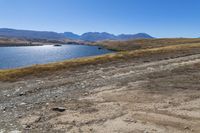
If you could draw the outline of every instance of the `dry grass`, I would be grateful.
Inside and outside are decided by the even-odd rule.
[[[108,54],[100,56],[84,58],[77,59],[71,60],[66,61],[57,63],[53,63],[42,65],[36,65],[31,67],[15,69],[7,70],[1,70],[0,73],[0,80],[3,81],[16,81],[16,80],[26,76],[32,75],[33,76],[42,76],[46,74],[47,73],[51,73],[57,71],[59,71],[65,69],[73,68],[86,65],[94,65],[96,64],[108,62],[120,59],[128,59],[138,57],[148,56],[151,55],[175,52],[180,51],[186,51],[192,49],[200,48],[200,43],[197,43],[193,44],[183,44],[179,45],[167,46],[163,47],[146,49],[130,51],[119,52],[117,53]]]
[[[140,39],[136,40],[122,41],[107,41],[95,43],[94,45],[99,45],[107,48],[108,49],[114,50],[117,51],[137,50],[142,49],[156,48],[160,47],[171,46],[169,45],[185,44],[200,43],[200,38],[191,39],[187,38],[164,38],[162,39]]]

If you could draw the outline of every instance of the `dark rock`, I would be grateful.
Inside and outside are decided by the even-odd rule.
[[[20,96],[24,96],[25,94],[25,92],[21,92],[19,95]]]
[[[7,107],[3,107],[2,110],[5,111],[6,111]]]
[[[64,112],[66,109],[62,107],[58,107],[51,109],[54,111],[60,112]]]

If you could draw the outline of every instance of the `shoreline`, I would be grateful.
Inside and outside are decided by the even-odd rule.
[[[183,53],[190,50],[195,50],[196,48],[200,48],[200,43],[196,43],[198,44],[187,44],[168,46],[158,48],[146,49],[145,49],[130,51],[120,52],[107,54],[98,56],[90,57],[86,57],[74,59],[66,60],[65,61],[52,63],[46,64],[32,65],[34,66],[20,68],[14,69],[10,69],[0,70],[0,81],[4,81],[15,80],[22,77],[30,75],[35,75],[39,76],[43,73],[61,71],[59,70],[74,68],[87,65],[94,65],[108,62],[112,61],[123,60],[127,60],[132,58],[145,57],[150,55],[154,55],[167,54],[173,52],[183,52]]]
[[[65,132],[79,132],[79,131],[91,133],[95,132],[99,133],[106,132],[137,132],[141,133],[146,132],[180,132],[196,133],[200,130],[199,125],[199,99],[200,94],[199,90],[200,64],[200,44],[192,45],[188,44],[180,47],[170,46],[160,49],[142,50],[135,52],[122,53],[107,57],[73,60],[67,63],[59,63],[41,66],[36,69],[28,68],[20,69],[18,74],[13,70],[7,71],[7,73],[14,74],[10,77],[18,76],[18,80],[0,81],[0,107],[0,117],[1,119],[0,126],[3,131],[8,132],[14,131],[17,132],[56,132],[60,133]],[[62,69],[58,69],[60,65],[66,66]],[[31,69],[38,73],[30,73]],[[19,78],[20,74],[27,73]],[[98,58],[102,62],[96,62]],[[69,64],[72,66],[65,67]]]
[[[31,45],[23,44],[10,44],[12,45],[6,44],[0,44],[0,47],[24,47],[28,46],[26,47],[37,46],[44,46],[44,44],[36,44],[32,45],[31,43]]]

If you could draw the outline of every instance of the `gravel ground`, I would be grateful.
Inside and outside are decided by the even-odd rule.
[[[10,83],[6,82],[0,82],[0,133],[14,132],[47,133],[127,133],[199,133],[200,129],[200,56],[199,51],[189,53],[184,53],[168,54],[157,56],[153,56],[116,61],[103,64],[83,66],[83,67],[71,70],[63,70],[41,78],[31,77],[27,77],[19,81]]]

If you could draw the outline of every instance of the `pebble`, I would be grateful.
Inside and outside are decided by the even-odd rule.
[[[57,108],[52,108],[53,111],[62,112],[64,112],[66,109],[63,107],[55,107]]]
[[[7,107],[1,107],[1,110],[6,111]]]
[[[36,90],[40,90],[42,88],[39,87],[37,88],[36,89]]]
[[[26,95],[24,94],[26,93],[22,92],[18,95],[21,96]]]
[[[27,104],[23,102],[21,103],[19,104],[21,105],[25,105]]]
[[[191,129],[187,126],[185,126],[184,128],[185,130],[189,130]]]
[[[89,93],[84,93],[83,96],[85,96],[89,95]]]
[[[25,129],[30,129],[32,127],[29,125],[23,125],[21,126]]]
[[[22,118],[22,115],[20,114],[15,117],[17,118]]]

